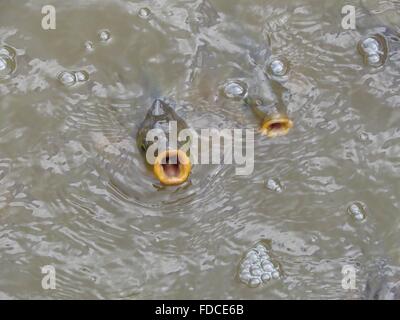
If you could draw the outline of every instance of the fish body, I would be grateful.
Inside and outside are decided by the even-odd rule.
[[[253,113],[260,121],[260,133],[269,137],[276,137],[286,135],[293,126],[293,122],[287,115],[287,109],[283,99],[284,94],[288,92],[287,91],[282,84],[272,79],[269,83],[269,88],[262,88],[266,86],[265,81],[256,87],[255,92],[249,94],[244,100],[245,105],[249,106]],[[267,90],[272,92],[272,99],[268,98],[264,94]]]
[[[160,99],[156,99],[147,113],[138,130],[136,139],[138,147],[146,158],[148,164],[153,166],[153,171],[157,179],[164,185],[178,185],[184,182],[188,179],[191,169],[191,163],[187,154],[184,150],[190,142],[189,136],[185,141],[179,141],[177,137],[181,131],[188,128],[187,124],[174,110],[169,104]],[[154,163],[148,162],[148,151],[157,141],[157,147],[153,150],[155,158]],[[172,137],[173,132],[170,130],[176,130],[176,136]],[[154,139],[155,135],[157,140],[151,139],[151,135]]]
[[[152,130],[159,130],[165,137],[167,147],[170,142],[170,127],[172,123],[176,123],[177,133],[182,132],[180,131],[188,128],[187,123],[179,116],[169,104],[160,99],[156,99],[147,113],[144,120],[139,127],[137,134],[137,143],[139,148],[142,152],[146,152],[149,148],[154,142],[147,139],[148,134]],[[178,148],[183,146],[185,142],[181,142],[177,141],[177,146]]]

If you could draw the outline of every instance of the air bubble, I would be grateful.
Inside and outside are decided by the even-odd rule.
[[[287,74],[289,69],[289,65],[285,58],[274,58],[268,63],[267,68],[267,73],[272,76],[275,77],[283,77]]]
[[[107,30],[103,30],[99,32],[99,37],[100,41],[105,42],[109,41],[111,38],[111,33]]]
[[[247,284],[252,278],[251,274],[248,272],[241,272],[239,278],[240,276],[241,281]]]
[[[274,271],[274,267],[272,263],[270,262],[263,262],[262,265],[262,269],[266,272],[270,272]]]
[[[253,276],[261,276],[262,272],[262,271],[258,266],[254,266],[254,264],[250,269],[250,274]]]
[[[247,258],[249,261],[256,260],[258,257],[257,252],[256,252],[253,250],[252,250],[247,254]]]
[[[83,70],[84,71],[65,71],[61,72],[58,76],[59,81],[65,86],[72,86],[76,84],[78,82],[85,82],[89,80],[89,74],[88,72]]]
[[[269,190],[274,191],[279,193],[283,191],[283,188],[279,179],[275,178],[273,179],[268,179],[266,183],[266,186]]]
[[[381,50],[379,42],[374,38],[370,37],[363,40],[362,39],[361,46],[365,53],[369,55],[378,53]]]
[[[253,288],[257,287],[261,284],[261,280],[258,278],[251,278],[251,280],[249,282],[249,286]]]
[[[75,74],[76,81],[80,82],[84,82],[88,80],[89,79],[89,75],[88,72],[84,71],[76,71]]]
[[[266,248],[262,245],[257,245],[255,248],[255,249],[260,255],[262,252],[266,252]]]
[[[245,98],[247,94],[247,86],[244,82],[234,80],[236,81],[230,81],[224,85],[223,91],[225,96],[230,99],[240,100],[241,99]]]
[[[5,60],[1,57],[0,58],[1,58],[0,63],[0,71],[4,70],[5,68],[6,70],[7,65],[7,61]]]
[[[72,72],[66,71],[62,71],[58,76],[59,81],[65,86],[71,86],[75,84],[76,82],[76,78],[74,73]]]
[[[274,75],[281,76],[285,74],[286,70],[285,66],[283,62],[279,60],[276,60],[272,62],[270,66],[272,71]]]
[[[13,47],[7,46],[2,46],[4,47],[0,47],[0,55],[4,55],[10,57],[12,59],[14,59],[16,57],[16,53],[15,49],[11,48]]]
[[[9,56],[5,55],[0,55],[0,79],[5,79],[9,77],[12,74],[16,67],[15,60]]]
[[[246,259],[241,265],[242,266],[240,266],[242,270],[245,270],[250,268],[252,264],[251,262]]]
[[[269,281],[270,279],[271,281],[271,274],[269,273],[263,273],[261,277],[261,280],[265,283]]]
[[[271,263],[271,258],[268,256],[267,255],[263,256],[260,255],[260,264],[262,268],[263,264]]]
[[[366,216],[366,209],[365,205],[359,202],[354,202],[356,203],[352,203],[348,208],[348,213],[356,220],[364,220]]]
[[[376,65],[380,64],[380,62],[381,58],[379,54],[373,54],[369,55],[367,59],[368,59],[368,64],[374,66],[372,65]]]
[[[280,278],[280,275],[278,271],[273,271],[275,272],[271,272],[273,273],[271,274],[273,279],[275,279],[275,280]]]
[[[138,14],[140,18],[144,19],[148,19],[151,15],[152,14],[150,9],[148,8],[141,8],[140,10],[139,8]]]
[[[363,214],[359,213],[357,214],[353,217],[357,220],[359,220],[359,221],[364,219],[365,218]]]
[[[259,253],[259,257],[262,259],[268,259],[269,257],[267,253],[263,251]]]
[[[92,41],[86,41],[84,44],[86,50],[89,51],[93,51],[94,49],[94,45]]]

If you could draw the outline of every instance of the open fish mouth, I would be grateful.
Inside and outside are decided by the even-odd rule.
[[[288,117],[283,115],[278,114],[270,117],[267,117],[263,122],[260,129],[260,132],[268,137],[274,137],[283,136],[289,133],[290,130],[293,126],[293,122]]]
[[[190,174],[191,170],[191,162],[189,158],[186,153],[180,150],[167,150],[161,152],[157,157],[154,164],[153,171],[156,177],[162,184],[167,185],[178,185],[184,183],[188,178]]]

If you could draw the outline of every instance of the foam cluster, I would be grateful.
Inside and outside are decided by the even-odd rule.
[[[257,287],[263,283],[266,283],[273,279],[278,279],[282,276],[278,265],[274,263],[268,252],[267,248],[262,244],[258,244],[248,252],[242,260],[239,267],[239,280],[250,287]]]

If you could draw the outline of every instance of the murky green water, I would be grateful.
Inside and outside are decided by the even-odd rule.
[[[400,114],[400,62],[395,41],[385,65],[378,68],[365,65],[356,44],[383,22],[395,32],[399,31],[400,5],[399,1],[366,1],[362,9],[357,1],[240,1],[223,0],[185,1],[181,0],[127,1],[120,0],[28,1],[2,0],[0,4],[0,46],[8,45],[16,50],[16,69],[9,77],[0,80],[0,298],[143,298],[358,299],[366,296],[365,289],[370,280],[379,288],[381,280],[390,285],[399,280]],[[254,71],[256,63],[264,63],[271,55],[285,57],[290,63],[290,73],[284,85],[292,93],[286,109],[295,125],[287,136],[271,139],[255,134],[255,170],[250,176],[236,176],[234,165],[199,165],[194,167],[190,182],[181,187],[160,188],[138,152],[133,135],[157,92],[177,102],[176,110],[192,128],[257,128],[258,122],[242,103],[222,96],[220,87],[229,80],[241,80],[253,89],[262,79]],[[267,243],[274,260],[281,267],[282,276],[252,289],[238,280],[238,269],[244,254],[260,241]],[[342,30],[341,9],[344,4],[356,5],[358,30]],[[90,79],[67,88],[56,78],[63,71],[86,71]],[[43,30],[41,8],[48,3],[56,7],[56,30]],[[56,270],[56,290],[43,290],[41,267],[52,264]],[[342,268],[345,264],[356,267],[356,290],[342,289]],[[365,206],[365,219],[358,220],[348,213],[348,206],[358,202]],[[281,192],[272,191],[270,179],[282,185]]]

